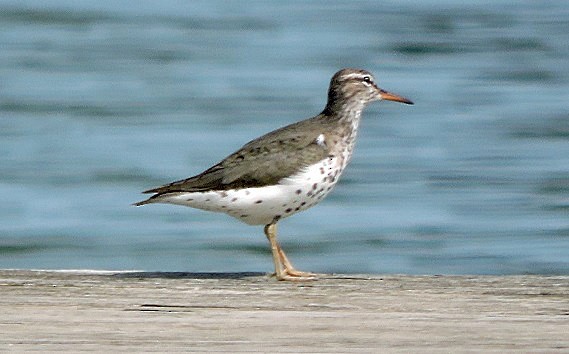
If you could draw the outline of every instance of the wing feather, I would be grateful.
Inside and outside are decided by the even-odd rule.
[[[155,193],[151,199],[167,193],[184,192],[195,192],[211,190],[224,190],[263,186],[277,183],[284,178],[294,174],[302,169],[323,159],[330,154],[328,147],[321,142],[320,132],[311,132],[306,130],[304,125],[311,121],[309,120],[290,125],[267,134],[246,144],[240,149],[205,171],[195,176],[145,191],[144,193]]]

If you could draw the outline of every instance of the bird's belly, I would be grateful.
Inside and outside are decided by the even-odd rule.
[[[165,196],[159,202],[182,205],[209,211],[223,212],[251,225],[266,225],[292,215],[300,211],[308,209],[318,203],[332,190],[341,174],[344,166],[338,163],[338,158],[333,157],[321,161],[304,169],[296,174],[281,180],[278,184],[260,187],[212,191],[179,193]]]

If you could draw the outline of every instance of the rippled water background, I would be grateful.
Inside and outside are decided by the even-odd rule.
[[[72,268],[177,271],[271,271],[272,265],[268,245],[260,227],[247,226],[227,216],[162,204],[135,208],[129,204],[142,199],[142,190],[201,172],[251,139],[272,129],[317,114],[324,107],[329,77],[341,67],[362,67],[374,72],[382,87],[415,100],[414,107],[387,102],[373,105],[365,112],[354,159],[334,193],[317,207],[280,222],[281,242],[298,268],[322,272],[440,274],[569,274],[569,7],[566,1],[373,1],[343,2],[110,1],[84,2],[60,1],[0,1],[0,268]]]

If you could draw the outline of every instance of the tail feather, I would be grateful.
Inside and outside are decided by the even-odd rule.
[[[147,204],[158,203],[163,200],[163,196],[169,193],[163,193],[159,194],[155,194],[148,198],[148,199],[138,202],[132,204],[132,205],[137,207],[142,206]]]
[[[151,199],[153,198],[148,198],[150,199],[146,199],[146,200],[130,204],[137,207],[152,203]]]

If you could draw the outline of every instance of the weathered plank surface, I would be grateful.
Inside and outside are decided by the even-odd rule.
[[[185,351],[190,352],[283,352],[296,353],[329,352],[479,352],[484,351],[569,352],[569,276],[482,276],[466,277],[444,276],[329,276],[318,281],[301,283],[283,283],[259,274],[121,273],[47,272],[0,270],[0,351],[76,352],[85,350],[103,352]]]

